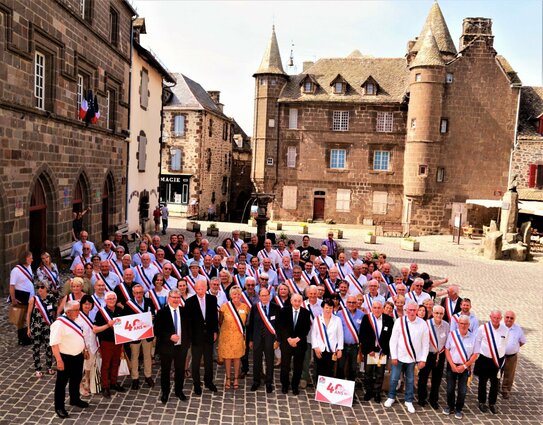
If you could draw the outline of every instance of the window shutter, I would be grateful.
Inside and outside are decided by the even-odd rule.
[[[297,122],[298,124],[298,109],[292,108],[290,109],[289,110],[289,129],[297,129],[298,127]]]
[[[141,171],[145,171],[146,163],[146,144],[147,140],[145,136],[140,135],[138,141],[138,170]]]
[[[536,178],[537,165],[535,164],[529,164],[529,168],[528,187],[531,188],[535,188]]]

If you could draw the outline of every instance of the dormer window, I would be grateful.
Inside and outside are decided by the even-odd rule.
[[[368,95],[375,95],[375,85],[372,83],[367,83],[365,87],[365,94]]]
[[[364,95],[377,95],[378,89],[378,84],[376,80],[371,76],[368,76],[362,84],[362,87]]]
[[[303,86],[304,93],[312,93],[313,91],[313,83],[310,81],[306,81]]]
[[[344,93],[344,83],[340,82],[336,82],[334,85],[334,93],[336,94],[340,94]]]
[[[344,78],[339,74],[331,81],[330,86],[333,87],[333,93],[336,94],[344,94],[347,92],[348,84]]]

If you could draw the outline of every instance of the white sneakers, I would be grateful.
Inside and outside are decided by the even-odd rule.
[[[395,401],[395,399],[391,398],[389,398],[385,401],[384,406],[388,408],[392,406],[392,405]]]
[[[406,406],[409,413],[415,413],[415,409],[412,402],[405,402],[405,406]]]

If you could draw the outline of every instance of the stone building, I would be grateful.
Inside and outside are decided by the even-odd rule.
[[[182,74],[173,74],[178,83],[172,88],[172,95],[164,107],[162,156],[160,182],[160,199],[167,204],[171,214],[178,214],[182,216],[204,218],[208,216],[208,210],[215,219],[227,219],[230,196],[232,162],[233,120],[224,114],[219,91],[205,91],[201,85]]]
[[[314,63],[306,62],[300,75],[288,75],[284,72],[274,29],[255,79],[255,116],[252,178],[258,190],[275,194],[271,209],[274,220],[333,219],[341,223],[373,223],[408,234],[431,234],[450,230],[454,214],[465,209],[465,201],[471,198],[498,199],[507,186],[510,157],[514,139],[520,81],[508,63],[494,49],[491,19],[466,17],[457,51],[437,1],[432,7],[418,38],[409,42],[405,58],[377,58],[365,56],[356,50],[345,58],[320,59]]]
[[[163,100],[165,93],[176,80],[160,62],[155,55],[140,44],[140,34],[146,34],[145,19],[140,17],[133,22],[133,44],[131,82],[130,133],[128,148],[128,173],[126,181],[128,198],[127,215],[128,233],[154,230],[152,215],[153,210],[159,203],[160,148]]]
[[[131,19],[136,13],[126,0],[98,1],[63,0],[40,2],[29,0],[0,0],[0,50],[2,54],[0,65],[0,136],[2,148],[0,152],[0,221],[3,225],[0,240],[0,259],[3,287],[7,288],[9,272],[21,251],[30,247],[37,261],[42,250],[54,252],[72,240],[72,213],[90,207],[82,226],[89,231],[90,240],[99,241],[111,234],[118,224],[125,221],[125,193],[126,159],[125,142],[128,126]],[[101,116],[96,123],[87,124],[79,118],[80,105],[91,89],[96,96]]]
[[[255,191],[251,179],[251,171],[252,159],[251,140],[235,120],[233,120],[233,137],[234,141],[233,146],[232,174],[231,180],[232,182],[230,210],[230,221],[241,221],[244,217],[248,217],[249,211],[247,207],[248,202],[251,198],[251,194]]]

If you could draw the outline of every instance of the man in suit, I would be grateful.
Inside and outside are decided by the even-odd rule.
[[[293,294],[290,299],[290,305],[285,306],[280,312],[277,323],[277,338],[280,344],[281,354],[281,382],[283,394],[287,394],[290,382],[292,386],[292,391],[294,395],[299,395],[299,386],[307,344],[307,335],[310,329],[311,323],[309,310],[301,307],[303,300],[302,296],[298,294]],[[293,373],[291,383],[289,378],[291,362],[293,358]]]
[[[383,310],[382,302],[377,300],[372,303],[371,313],[364,316],[361,323],[359,339],[360,339],[362,352],[365,356],[365,393],[364,400],[368,401],[374,398],[377,403],[381,403],[381,394],[387,359],[381,356],[389,356],[389,342],[394,324],[394,320],[392,317],[382,314]]]
[[[451,317],[461,311],[462,298],[459,297],[459,287],[456,285],[452,285],[447,288],[447,297],[443,297],[441,300],[441,305],[445,310],[445,314],[443,319],[450,324],[452,324],[453,318]]]
[[[161,400],[163,404],[167,403],[170,391],[170,373],[172,360],[174,364],[174,387],[175,395],[184,402],[187,398],[183,392],[186,357],[190,343],[189,334],[188,321],[184,313],[184,309],[179,308],[181,294],[178,289],[173,289],[168,293],[167,303],[156,315],[154,323],[154,327],[157,340],[156,349],[160,357],[161,365],[161,387],[162,393]]]
[[[196,296],[189,297],[186,303],[186,314],[189,320],[190,334],[191,338],[192,366],[192,373],[195,395],[201,395],[202,391],[200,377],[200,363],[203,355],[204,361],[204,384],[211,392],[217,392],[217,388],[213,382],[213,346],[218,334],[217,297],[206,293],[208,283],[204,280],[198,280],[195,284],[195,288]]]
[[[262,359],[264,354],[266,361],[266,392],[269,393],[273,392],[273,381],[274,351],[278,346],[276,335],[275,325],[280,309],[275,303],[270,303],[270,291],[266,288],[261,288],[259,292],[260,300],[251,310],[249,319],[248,334],[250,348],[253,349],[253,384],[250,391],[257,391],[260,385],[262,366]]]

